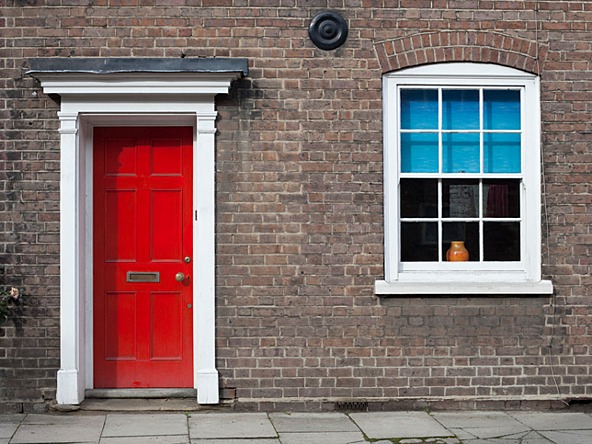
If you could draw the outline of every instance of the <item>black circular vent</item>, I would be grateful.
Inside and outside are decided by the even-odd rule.
[[[342,16],[335,12],[331,11],[325,11],[317,14],[312,20],[308,29],[310,40],[319,48],[325,50],[331,50],[339,48],[346,41],[348,34],[348,27],[346,22]]]

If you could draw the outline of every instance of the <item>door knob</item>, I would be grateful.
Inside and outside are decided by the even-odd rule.
[[[175,280],[179,282],[182,282],[185,278],[185,277],[184,273],[180,272],[178,272],[175,276]]]

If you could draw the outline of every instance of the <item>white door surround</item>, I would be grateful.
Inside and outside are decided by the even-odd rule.
[[[39,80],[45,94],[58,94],[61,98],[59,117],[60,131],[60,342],[61,362],[57,377],[57,404],[80,404],[84,399],[85,389],[93,389],[92,262],[92,130],[94,126],[190,126],[194,127],[193,186],[194,201],[193,244],[194,307],[200,308],[194,311],[194,386],[197,390],[197,402],[201,404],[215,404],[219,402],[218,374],[215,364],[215,116],[214,95],[227,93],[232,81],[248,73],[247,59],[33,59],[28,74]]]

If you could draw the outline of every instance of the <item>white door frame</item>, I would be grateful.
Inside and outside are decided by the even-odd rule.
[[[197,390],[197,402],[201,404],[215,404],[219,402],[218,372],[215,363],[215,125],[216,114],[214,100],[216,94],[227,93],[231,82],[240,76],[241,72],[212,73],[208,75],[191,73],[92,74],[90,73],[35,73],[34,77],[39,79],[45,93],[61,95],[61,108],[58,114],[60,122],[60,290],[61,294],[60,341],[61,362],[57,377],[57,404],[78,404],[83,401],[85,389],[93,389],[92,262],[92,200],[92,127],[97,126],[148,126],[165,125],[190,126],[194,127],[193,154],[193,274],[194,280],[193,309],[194,385]]]

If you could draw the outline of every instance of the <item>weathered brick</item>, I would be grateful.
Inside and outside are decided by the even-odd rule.
[[[557,382],[563,395],[590,396],[588,378],[592,340],[590,235],[590,115],[590,1],[545,2],[519,1],[401,1],[393,8],[368,1],[352,2],[344,12],[352,30],[345,47],[333,52],[317,50],[306,36],[306,27],[318,8],[308,3],[235,0],[171,1],[166,7],[145,5],[136,0],[55,3],[48,1],[0,6],[0,25],[5,44],[0,50],[0,126],[0,222],[1,284],[23,286],[27,299],[22,315],[0,327],[0,372],[14,381],[0,405],[30,410],[55,394],[55,372],[59,364],[59,138],[55,104],[24,74],[30,57],[249,57],[251,77],[234,83],[230,96],[218,96],[217,147],[217,353],[222,385],[246,403],[253,397],[269,399],[268,408],[279,408],[299,397],[449,398],[451,406],[476,396],[494,399],[524,396],[555,397]],[[383,278],[382,100],[381,77],[386,72],[420,64],[453,61],[499,63],[541,75],[544,176],[544,273],[553,279],[557,293],[552,297],[468,297],[379,299],[372,294],[374,280]],[[322,409],[320,401],[306,407]]]

